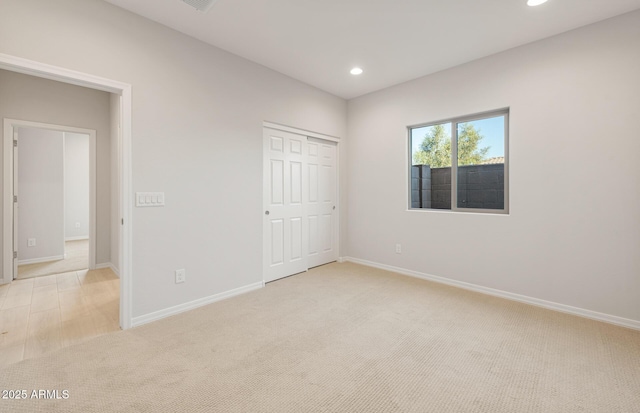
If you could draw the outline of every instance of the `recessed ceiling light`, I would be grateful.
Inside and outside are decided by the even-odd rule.
[[[349,72],[353,75],[359,75],[363,73],[363,69],[362,69],[358,67],[355,67]]]
[[[528,0],[527,3],[528,6],[537,6],[542,4],[548,1],[546,0]]]

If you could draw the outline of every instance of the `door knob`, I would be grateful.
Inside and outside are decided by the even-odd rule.
[[[335,208],[337,207],[333,206],[333,210],[337,209]]]
[[[265,211],[265,215],[269,215],[271,213],[268,211],[269,210]]]

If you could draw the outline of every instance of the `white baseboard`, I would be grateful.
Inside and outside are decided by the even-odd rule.
[[[255,283],[206,297],[165,309],[141,316],[132,318],[132,327],[138,326],[184,312],[209,304],[229,298],[245,293],[265,287],[263,281]]]
[[[90,238],[87,236],[77,236],[73,237],[65,237],[65,241],[74,241],[83,240],[87,240]]]
[[[18,260],[18,265],[23,265],[40,263],[63,260],[66,257],[63,255],[59,255],[57,256],[45,257],[39,258],[20,260]]]
[[[485,294],[507,299],[578,316],[608,323],[633,329],[640,330],[640,321],[607,314],[580,308],[504,291],[438,276],[405,269],[351,257],[344,257],[343,260],[350,262],[393,272],[404,275],[422,279],[460,288]]]
[[[120,276],[119,269],[109,262],[110,263],[103,263],[97,264],[95,265],[95,269],[101,269],[108,268],[112,270],[119,279]]]

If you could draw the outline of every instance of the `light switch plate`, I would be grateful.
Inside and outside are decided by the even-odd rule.
[[[155,207],[164,206],[164,192],[136,192],[135,198],[136,202],[136,207]]]

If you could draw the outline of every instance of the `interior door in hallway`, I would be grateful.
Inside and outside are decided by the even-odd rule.
[[[336,261],[338,257],[337,242],[337,181],[336,166],[337,146],[334,142],[309,137],[307,145],[307,156],[308,196],[306,200],[308,229],[308,268]]]
[[[307,137],[297,134],[265,128],[263,138],[264,150],[263,173],[264,181],[263,190],[264,214],[263,227],[264,281],[268,282],[307,270],[307,238],[306,213],[304,203],[307,186],[303,184],[307,179],[304,167],[307,145]]]
[[[12,279],[16,278],[18,274],[18,253],[19,241],[18,236],[19,202],[18,193],[19,189],[18,184],[19,156],[18,158],[18,132],[14,127],[13,134],[13,207],[13,220],[12,224],[13,238],[13,244],[12,248],[13,252],[13,274]],[[8,249],[8,246],[4,247]]]

